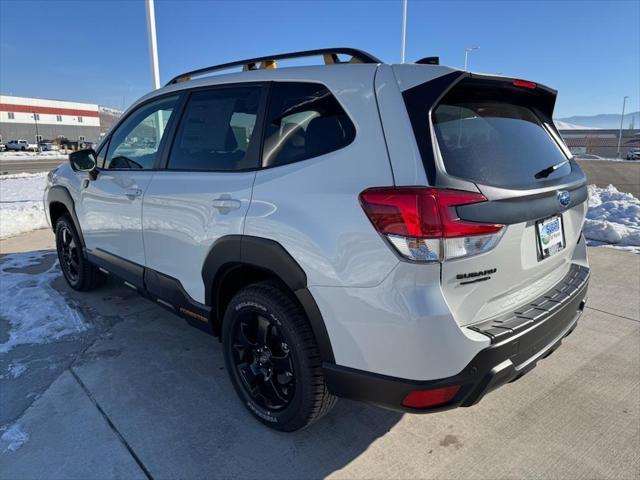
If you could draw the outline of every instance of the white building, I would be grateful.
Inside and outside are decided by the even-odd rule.
[[[100,121],[98,105],[94,104],[1,95],[0,95],[0,142],[7,142],[13,139],[23,139],[33,143],[47,140],[52,141],[63,137],[71,141],[78,141],[97,142],[100,132]]]

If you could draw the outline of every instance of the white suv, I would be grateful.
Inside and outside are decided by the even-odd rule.
[[[589,270],[582,230],[587,196],[585,177],[560,138],[551,118],[557,92],[533,82],[465,72],[435,64],[433,57],[417,64],[389,65],[354,49],[327,49],[246,60],[186,73],[131,106],[97,149],[73,153],[67,163],[50,174],[45,199],[65,279],[78,291],[97,287],[107,273],[199,327],[221,338],[227,370],[240,399],[258,420],[276,429],[290,431],[306,426],[330,410],[337,396],[357,399],[398,410],[419,413],[473,405],[489,391],[518,378],[553,351],[575,327],[585,303]],[[321,55],[326,65],[274,69],[277,60]],[[243,67],[241,72],[212,76],[206,74],[232,67]]]

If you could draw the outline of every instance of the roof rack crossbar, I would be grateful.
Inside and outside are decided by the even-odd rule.
[[[322,56],[326,64],[345,63],[383,63],[373,55],[358,49],[348,48],[327,48],[322,49],[293,52],[261,57],[236,61],[203,68],[180,74],[169,81],[166,86],[178,83],[184,81],[216,71],[228,69],[233,67],[242,66],[244,70],[254,70],[271,65],[277,60],[309,57],[316,56]],[[340,62],[338,58],[339,54],[351,56],[351,60],[347,62]]]

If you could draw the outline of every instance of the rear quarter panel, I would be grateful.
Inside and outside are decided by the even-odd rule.
[[[327,85],[350,117],[356,128],[356,139],[345,148],[309,160],[259,171],[256,176],[252,201],[246,218],[244,234],[276,240],[293,256],[306,273],[308,285],[343,286],[372,286],[380,284],[399,261],[373,228],[359,204],[359,193],[369,187],[394,184],[373,88],[376,65],[363,65],[358,68],[325,67],[314,72],[313,81]],[[308,75],[298,75],[294,68],[281,80],[296,81],[310,81]]]

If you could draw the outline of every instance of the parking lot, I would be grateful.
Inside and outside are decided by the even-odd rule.
[[[26,287],[38,288],[36,280],[46,272],[52,279],[48,295],[58,297],[89,326],[86,330],[53,343],[20,345],[0,356],[0,425],[11,425],[24,435],[14,446],[0,441],[1,478],[187,478],[222,477],[245,478],[534,478],[638,478],[640,442],[640,256],[604,248],[589,248],[592,269],[588,306],[575,332],[565,340],[561,348],[525,377],[488,395],[475,407],[429,415],[405,415],[342,399],[333,411],[318,424],[295,434],[273,433],[251,418],[239,403],[224,370],[220,346],[215,339],[188,326],[180,319],[114,282],[88,295],[70,291],[55,269],[51,232],[41,230],[0,242],[1,266],[31,256],[31,266],[9,269],[2,275],[23,275]]]

